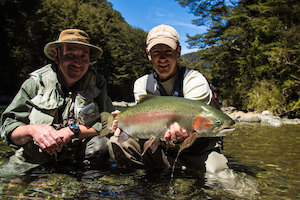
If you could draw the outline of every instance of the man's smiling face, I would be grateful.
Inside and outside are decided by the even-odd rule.
[[[56,62],[58,65],[59,73],[63,79],[62,81],[64,85],[68,87],[73,87],[74,83],[81,79],[85,74],[87,71],[89,67],[90,55],[90,51],[89,47],[83,45],[73,44],[65,44],[60,48],[58,54],[54,57],[56,58]]]
[[[155,70],[158,74],[160,78],[160,80],[164,81],[169,79],[175,75],[177,71],[177,59],[180,58],[180,54],[181,48],[179,45],[176,50],[174,50],[170,47],[168,45],[162,44],[157,44],[151,48],[150,53],[148,50],[148,57],[152,62],[153,66]]]

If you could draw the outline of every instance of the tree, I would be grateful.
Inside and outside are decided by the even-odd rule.
[[[39,4],[39,0],[34,0],[29,2],[24,0],[17,0],[13,1],[5,0],[0,1],[0,32],[1,40],[0,40],[2,51],[0,58],[0,71],[2,75],[0,82],[0,95],[14,95],[19,87],[22,81],[28,74],[26,74],[27,69],[32,69],[35,64],[41,61],[38,53],[40,46],[37,42],[41,36],[33,34],[34,30],[39,26],[38,23],[32,23],[35,21],[34,14]],[[12,77],[14,78],[12,83]]]
[[[198,19],[193,22],[198,25],[202,24],[209,25],[209,29],[206,33],[189,37],[189,44],[201,48],[206,48],[206,53],[202,54],[201,58],[209,61],[212,65],[211,71],[213,78],[213,82],[222,98],[227,100],[231,104],[235,105],[245,109],[255,109],[259,107],[263,109],[269,109],[279,113],[290,109],[298,101],[300,93],[299,81],[291,76],[300,78],[299,55],[299,17],[300,5],[299,1],[293,0],[254,0],[248,1],[244,0],[236,1],[210,1],[208,2],[200,0],[177,0],[182,6],[188,6]],[[263,101],[249,102],[251,94],[257,93],[253,89],[257,90],[262,87],[256,87],[263,80],[271,84],[277,90],[268,90],[271,96],[277,96],[277,105],[270,104],[265,106],[257,105]],[[280,95],[271,95],[275,91],[280,91]],[[278,102],[283,103],[283,105],[278,105]]]
[[[101,59],[93,64],[98,72],[102,74],[107,78],[110,97],[114,100],[122,100],[133,101],[132,85],[136,78],[151,70],[151,66],[145,54],[145,42],[146,34],[142,29],[134,28],[127,24],[119,12],[115,11],[112,4],[105,0],[67,0],[63,1],[57,0],[35,0],[30,2],[22,0],[10,1],[6,0],[2,0],[0,4],[0,14],[1,26],[0,35],[5,40],[1,40],[1,44],[5,52],[1,57],[0,69],[2,73],[8,75],[4,77],[16,77],[16,81],[12,83],[10,78],[5,79],[1,79],[0,92],[3,94],[8,94],[13,95],[30,72],[41,67],[49,62],[43,52],[43,48],[48,42],[56,40],[58,35],[63,29],[72,28],[78,28],[84,30],[90,35],[92,43],[102,48],[104,53]]]

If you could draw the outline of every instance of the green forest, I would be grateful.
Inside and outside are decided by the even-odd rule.
[[[174,0],[182,6],[187,7],[194,16],[192,23],[198,26],[206,25],[209,30],[203,34],[188,35],[188,40],[190,47],[197,47],[199,51],[181,56],[180,64],[200,70],[215,87],[218,95],[224,106],[232,105],[239,109],[261,111],[267,109],[278,115],[286,114],[299,116],[300,76],[299,54],[300,50],[300,2],[296,0],[232,0],[228,1],[220,0],[207,1],[203,0]],[[0,44],[2,49],[0,67],[1,76],[0,83],[0,97],[13,96],[17,91],[30,72],[50,62],[42,52],[45,44],[56,39],[61,30],[68,28],[78,28],[86,31],[90,35],[92,43],[102,48],[104,53],[101,59],[93,64],[99,73],[105,76],[108,82],[109,95],[113,101],[133,101],[132,89],[134,81],[139,77],[151,71],[152,67],[146,56],[145,49],[145,41],[147,34],[144,30],[129,25],[108,0],[33,0],[29,1],[21,0],[0,0]]]

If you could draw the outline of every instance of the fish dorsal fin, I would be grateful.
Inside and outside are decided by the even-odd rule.
[[[139,101],[138,99],[137,103],[141,103],[150,99],[158,97],[155,95],[145,94],[147,95],[140,95],[139,97]]]

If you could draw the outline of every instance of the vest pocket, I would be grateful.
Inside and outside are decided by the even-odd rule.
[[[78,118],[79,125],[80,124],[88,126],[91,126],[93,122],[94,122],[101,117],[100,116],[98,105],[93,102],[87,105],[79,111]]]

